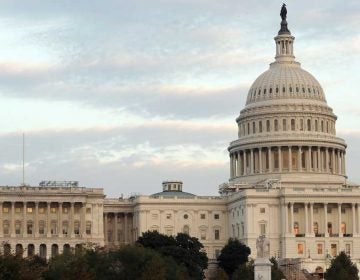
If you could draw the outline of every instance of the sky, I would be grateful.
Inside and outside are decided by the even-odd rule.
[[[247,92],[255,78],[266,70],[274,59],[275,47],[273,39],[280,27],[280,9],[283,1],[203,0],[136,0],[78,1],[0,0],[0,185],[18,185],[22,183],[22,134],[25,133],[25,184],[36,185],[43,180],[77,180],[81,186],[103,188],[108,198],[135,193],[149,194],[160,191],[163,180],[183,180],[185,191],[203,195],[216,195],[220,184],[229,179],[229,159],[227,149],[229,143],[237,138],[236,118],[244,106]],[[301,1],[289,0],[287,4],[289,29],[296,38],[294,49],[296,60],[319,80],[326,94],[327,101],[338,117],[336,133],[347,141],[347,173],[351,181],[360,182],[360,96],[359,92],[360,68],[360,0],[335,0]]]

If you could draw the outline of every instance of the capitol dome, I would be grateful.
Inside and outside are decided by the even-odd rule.
[[[283,180],[291,180],[295,178],[312,182],[318,181],[337,182],[342,181],[346,178],[345,169],[345,155],[346,145],[344,140],[336,136],[336,122],[337,118],[332,109],[326,102],[325,94],[319,82],[308,72],[302,69],[300,63],[295,60],[293,44],[295,39],[288,29],[286,19],[282,19],[280,30],[275,38],[276,53],[274,62],[270,64],[270,68],[255,79],[248,92],[245,108],[240,111],[240,115],[236,120],[238,127],[238,139],[230,143],[229,149],[230,159],[230,182],[237,183],[245,182],[254,184],[272,178]]]

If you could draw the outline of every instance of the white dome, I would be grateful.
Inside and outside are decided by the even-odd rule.
[[[247,104],[260,101],[279,99],[308,99],[326,102],[324,93],[318,81],[308,72],[302,69],[299,63],[293,61],[292,63],[286,62],[275,62],[270,65],[270,69],[261,74],[252,85],[248,93]]]

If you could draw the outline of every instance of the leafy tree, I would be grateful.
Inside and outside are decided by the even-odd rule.
[[[331,261],[331,266],[327,269],[325,277],[326,280],[336,280],[340,279],[353,280],[359,280],[358,272],[359,272],[355,264],[351,261],[350,257],[345,254],[345,252],[340,252],[340,254],[335,258]]]
[[[179,265],[181,265],[186,268],[187,273],[191,279],[201,279],[205,276],[203,270],[207,268],[207,262],[208,260],[205,252],[202,252],[203,246],[196,237],[192,237],[183,233],[178,233],[177,237],[163,235],[155,231],[149,231],[144,233],[138,240],[137,243],[145,247],[154,249],[160,253],[164,256],[173,258],[174,261]]]
[[[280,269],[276,260],[273,256],[272,258],[270,258],[271,263],[273,264],[271,268],[271,279],[274,280],[280,280],[285,279],[285,277],[283,273]]]
[[[230,238],[225,246],[223,247],[219,256],[217,259],[221,268],[225,270],[229,277],[231,277],[234,272],[240,265],[244,264],[248,261],[248,257],[251,253],[251,252],[250,248],[245,245],[238,240],[239,239],[234,239]]]
[[[253,262],[248,262],[242,264],[236,269],[232,275],[231,280],[254,280],[254,269]]]

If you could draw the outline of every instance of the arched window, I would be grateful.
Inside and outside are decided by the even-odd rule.
[[[286,119],[283,119],[283,131],[286,131],[287,129],[287,124]]]
[[[34,256],[35,252],[35,248],[34,244],[29,244],[27,250],[28,257],[30,257]]]
[[[276,118],[274,121],[274,130],[277,131],[278,131],[278,121]]]
[[[4,255],[10,255],[11,253],[11,245],[7,243],[6,243],[3,245],[4,249]]]
[[[282,92],[285,93],[286,89],[287,88],[283,87]]]
[[[294,131],[295,131],[295,119],[291,119],[291,130]]]
[[[332,223],[330,222],[328,222],[327,226],[327,230],[329,235],[332,235]]]
[[[315,235],[319,234],[318,233],[318,224],[319,223],[315,222],[314,221],[313,228]]]
[[[289,92],[292,93],[292,87],[290,85],[289,90]]]
[[[188,225],[184,225],[183,229],[183,233],[189,235],[190,234],[190,230]]]
[[[39,253],[40,258],[46,259],[47,253],[47,249],[45,244],[41,244],[39,250],[40,248]]]
[[[22,226],[21,225],[21,221],[16,221],[15,224],[15,233],[16,235],[20,235],[21,234],[21,230]]]
[[[256,132],[256,126],[254,121],[252,124],[252,129],[254,131],[252,131],[254,135]]]
[[[347,223],[343,222],[341,224],[341,232],[342,234],[346,234],[346,224]]]
[[[307,130],[310,131],[311,131],[311,121],[309,118],[307,121]]]
[[[297,234],[299,234],[299,226],[298,222],[294,222],[294,232],[295,236]]]
[[[296,88],[296,92],[298,93],[299,92],[299,88],[297,86]]]
[[[322,119],[321,122],[321,132],[324,132],[324,123]]]
[[[315,120],[315,131],[318,131],[318,120]]]
[[[16,256],[20,256],[21,258],[23,255],[23,248],[22,244],[16,244],[15,251]]]
[[[53,244],[51,247],[51,256],[52,258],[56,257],[59,253],[59,249],[57,244]]]
[[[304,129],[304,120],[302,119],[300,119],[300,131],[303,131]]]
[[[279,88],[277,86],[276,88],[276,93],[280,92],[279,91]]]
[[[259,121],[259,133],[262,133],[262,121]]]
[[[249,136],[250,132],[250,125],[251,124],[247,123],[247,133]]]
[[[270,95],[272,92],[272,88],[270,88],[269,91]]]
[[[267,120],[266,123],[266,128],[267,132],[270,132],[270,120]]]

